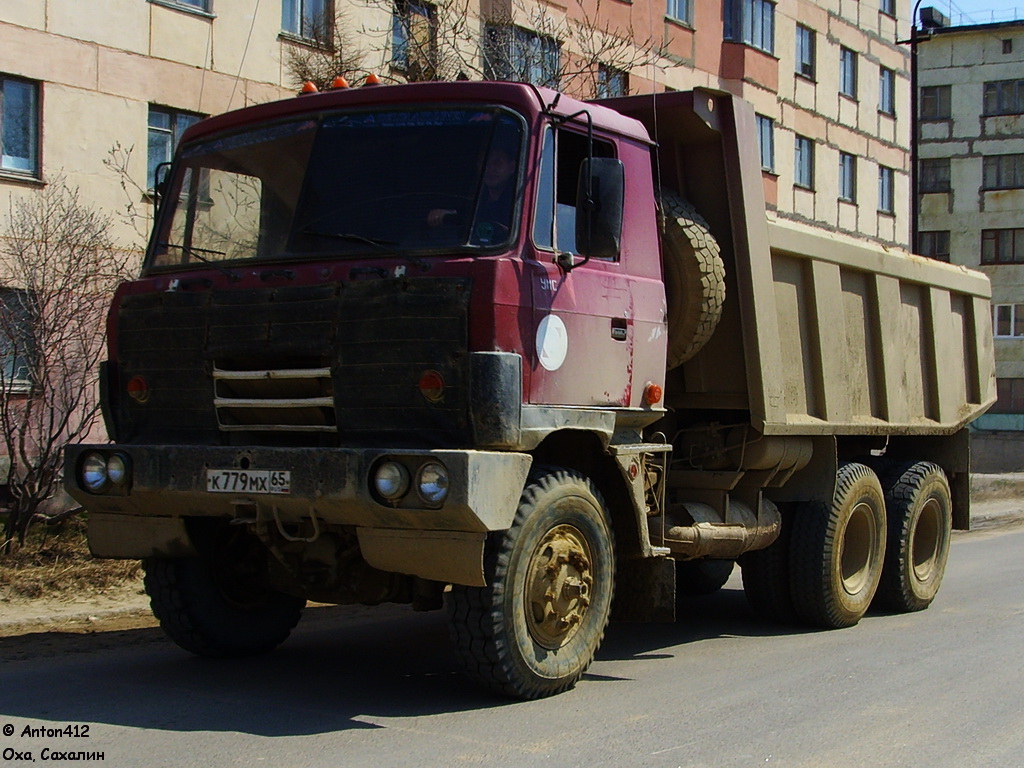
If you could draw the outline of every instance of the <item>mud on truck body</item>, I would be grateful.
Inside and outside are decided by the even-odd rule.
[[[671,621],[680,595],[717,590],[739,561],[748,602],[765,617],[834,628],[855,624],[874,599],[897,611],[920,610],[933,600],[943,574],[952,529],[969,526],[967,423],[995,400],[988,282],[984,276],[766,217],[753,109],[725,92],[695,91],[584,103],[545,89],[513,83],[446,83],[339,90],[258,106],[207,119],[188,130],[175,157],[141,277],[119,287],[108,317],[109,357],[103,372],[105,415],[112,444],[74,446],[65,457],[68,490],[89,510],[89,544],[98,557],[142,558],[154,612],[173,641],[198,655],[231,656],[265,652],[287,638],[307,600],[335,603],[409,603],[422,610],[447,607],[452,637],[469,675],[495,691],[526,699],[555,694],[575,685],[592,660],[610,618]],[[506,212],[483,217],[489,160],[500,147],[514,164]]]

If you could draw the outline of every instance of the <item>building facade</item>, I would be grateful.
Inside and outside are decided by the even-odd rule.
[[[992,282],[998,403],[974,424],[973,449],[977,468],[988,471],[1024,471],[1024,271],[1024,20],[964,26],[935,26],[924,31],[916,46],[919,89],[919,227],[917,251],[925,255],[978,269],[988,274]],[[938,25],[946,20],[936,16]]]
[[[118,232],[128,245],[136,248],[153,209],[148,194],[157,164],[168,159],[181,132],[199,117],[294,94],[298,75],[338,71],[357,81],[370,71],[386,80],[476,78],[521,79],[557,86],[582,96],[609,96],[702,86],[730,90],[750,100],[758,114],[766,196],[774,215],[790,217],[899,248],[909,245],[909,56],[897,39],[907,36],[910,0],[571,0],[566,4],[515,0],[199,0],[6,0],[0,6],[0,129],[4,149],[0,165],[0,200],[26,195],[62,175],[91,203],[112,213],[132,211]]]

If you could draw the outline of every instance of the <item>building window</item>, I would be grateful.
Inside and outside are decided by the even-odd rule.
[[[392,66],[404,72],[409,80],[430,80],[435,76],[437,24],[435,8],[431,5],[400,0],[396,3],[392,23]]]
[[[815,76],[815,32],[809,28],[798,24],[796,28],[796,46],[795,69],[797,74],[813,80]]]
[[[839,199],[851,203],[857,202],[857,158],[847,152],[839,152]]]
[[[172,159],[174,150],[186,129],[201,119],[200,115],[167,109],[150,105],[148,125],[148,164],[146,182],[148,188],[153,189],[159,180],[155,178],[157,166]]]
[[[997,304],[993,306],[994,316],[994,335],[998,338],[1015,338],[1024,337],[1024,304]]]
[[[894,214],[894,169],[879,165],[878,190],[878,212],[886,214]]]
[[[880,11],[885,14],[892,17],[896,17],[896,0],[880,0]]]
[[[879,111],[888,115],[895,115],[895,74],[894,70],[883,67],[880,69],[879,92]]]
[[[1008,154],[1002,155],[988,156],[984,158],[983,169],[983,189],[1014,189],[1024,187],[1024,154]]]
[[[936,120],[949,119],[951,115],[951,86],[947,85],[921,87],[920,95],[920,115],[922,120]]]
[[[794,183],[798,186],[808,189],[814,189],[814,143],[812,139],[797,134],[795,141]]]
[[[561,60],[560,44],[557,40],[518,27],[503,25],[487,25],[485,29],[485,57],[484,66],[486,79],[528,82],[532,84],[557,88],[560,82]]]
[[[1024,114],[1024,80],[1006,80],[1002,81],[986,82],[984,88],[983,112],[985,116],[998,115]]]
[[[0,170],[34,175],[39,175],[38,149],[39,143],[38,83],[12,78],[0,75]]]
[[[1013,39],[1002,39],[1002,54],[1009,54],[1013,52]]]
[[[174,5],[197,9],[209,13],[211,9],[211,4],[212,0],[157,0],[157,2],[167,5]]]
[[[989,413],[1019,414],[1024,412],[1024,378],[997,378],[997,402],[990,408]]]
[[[329,35],[332,17],[331,0],[282,0],[282,31],[307,39],[324,42],[330,41]]]
[[[23,289],[0,288],[0,388],[5,393],[26,393],[31,391],[33,383],[33,368],[36,361],[36,340],[37,324],[34,320],[39,315],[39,306],[33,293]]]
[[[760,155],[762,170],[774,172],[774,122],[771,118],[761,115],[756,116],[759,140]]]
[[[852,99],[856,99],[857,95],[857,54],[851,49],[845,47],[841,47],[840,52],[840,93]]]
[[[941,261],[949,262],[950,258],[950,231],[923,231],[918,233],[918,254]]]
[[[692,20],[691,0],[667,0],[667,15],[674,19],[690,24]]]
[[[1016,228],[1008,228],[1006,229],[988,229],[982,231],[982,243],[981,264],[1024,263],[1024,229]]]
[[[605,65],[599,65],[596,82],[596,98],[612,98],[628,95],[628,73]]]
[[[725,0],[724,10],[725,38],[732,41],[745,43],[768,53],[774,53],[774,26],[775,4],[767,0]]]
[[[920,160],[920,171],[919,184],[921,193],[936,193],[949,192],[951,188],[950,163],[949,158],[933,158]]]

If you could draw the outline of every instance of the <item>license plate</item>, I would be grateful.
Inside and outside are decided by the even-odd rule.
[[[207,492],[238,493],[290,494],[290,471],[280,470],[247,470],[225,469],[207,469]]]

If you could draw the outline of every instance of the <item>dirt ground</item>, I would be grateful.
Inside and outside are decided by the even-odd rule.
[[[96,562],[87,555],[82,538],[72,542],[66,550],[51,551],[48,557],[39,558],[15,576],[0,560],[0,659],[24,658],[63,652],[68,640],[77,635],[75,646],[86,650],[117,645],[130,636],[132,642],[149,642],[163,640],[156,621],[149,609],[149,601],[143,590],[141,569],[134,563]],[[1024,525],[1024,473],[1008,475],[976,475],[972,480],[972,530],[983,531],[995,528]],[[151,627],[151,632],[127,632]]]

